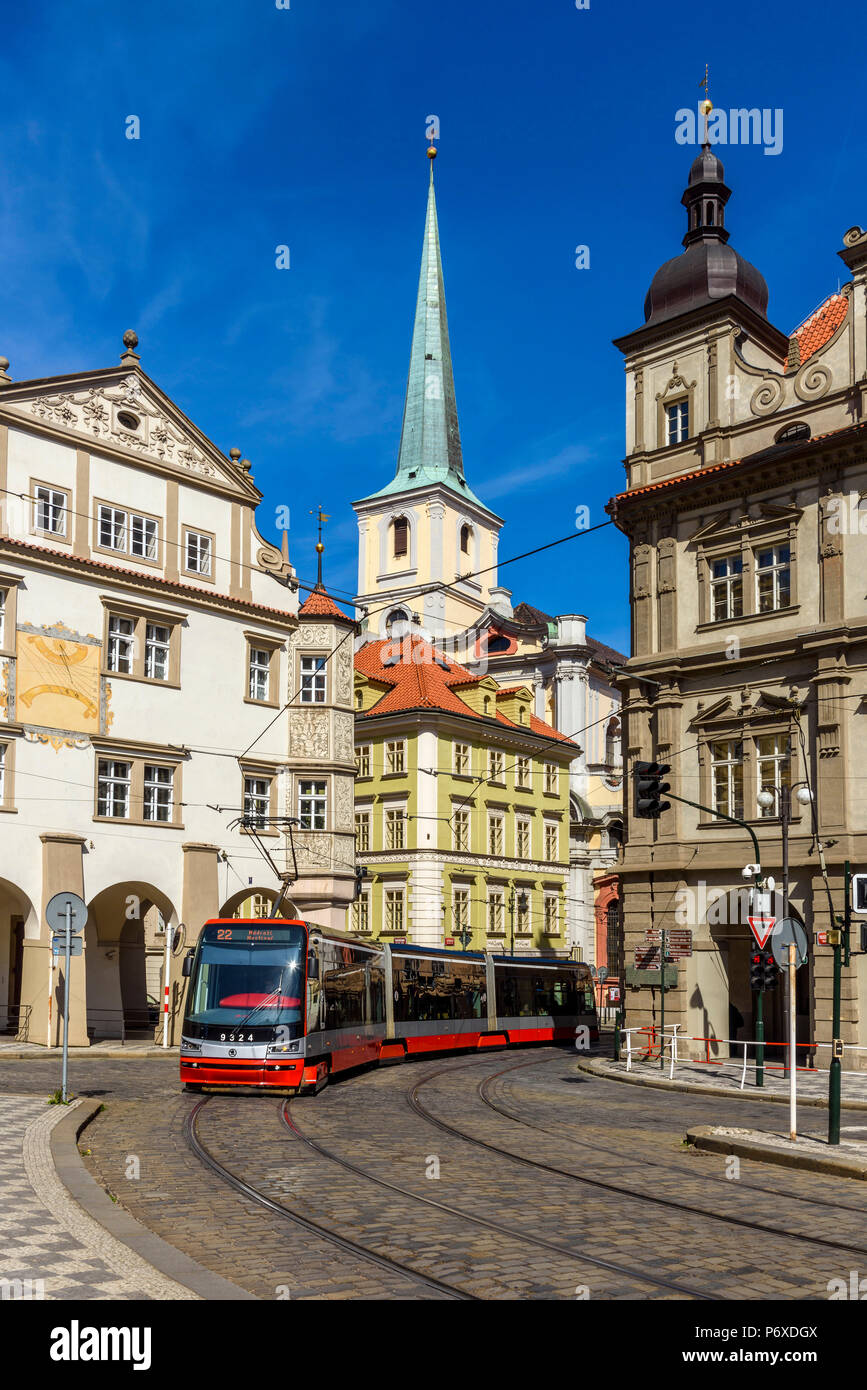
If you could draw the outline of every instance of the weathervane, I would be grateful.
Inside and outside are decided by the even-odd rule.
[[[310,514],[316,516],[318,525],[318,538],[316,546],[318,570],[317,579],[317,587],[323,587],[322,568],[322,555],[324,551],[324,545],[322,539],[322,525],[331,518],[324,513],[320,504],[314,513],[311,508]]]
[[[703,80],[699,83],[700,87],[704,89],[705,97],[699,105],[704,117],[704,139],[703,144],[705,147],[709,144],[708,121],[709,116],[713,108],[712,103],[709,97],[709,88],[708,65],[706,62],[705,69],[705,74]]]

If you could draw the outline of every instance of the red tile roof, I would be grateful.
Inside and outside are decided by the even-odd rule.
[[[346,615],[325,590],[317,587],[310,592],[308,597],[299,609],[299,617],[316,616],[328,616],[337,617],[349,622],[355,621]]]
[[[177,591],[178,596],[204,598],[248,609],[252,608],[261,612],[274,614],[282,618],[294,619],[295,614],[248,599],[217,593],[210,589],[182,581],[172,580],[87,557],[75,555],[49,547],[32,544],[0,533],[0,545],[13,546],[26,552],[43,555],[128,578],[142,580],[150,585]]]
[[[456,686],[478,685],[482,678],[455,663],[424,639],[416,636],[406,636],[399,640],[385,639],[367,643],[355,654],[355,669],[370,679],[390,687],[364,716],[425,709],[435,709],[470,717],[486,723],[496,722],[513,729],[522,728],[497,711],[495,719],[479,714],[454,692]],[[535,734],[574,746],[572,741],[531,713],[529,729]]]
[[[614,498],[614,502],[629,501],[634,498],[683,484],[743,465],[748,465],[757,461],[756,456],[748,456],[742,459],[729,460],[654,483],[649,484],[617,494]],[[800,442],[805,447],[844,433],[856,433],[867,428],[867,421],[852,425],[847,425]]]
[[[819,308],[804,321],[790,336],[798,340],[800,351],[800,363],[802,364],[811,356],[827,343],[843,322],[848,312],[849,299],[844,295],[834,291]]]

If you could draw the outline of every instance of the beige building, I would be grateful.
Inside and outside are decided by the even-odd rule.
[[[867,683],[867,433],[867,235],[856,227],[845,233],[839,256],[852,278],[789,336],[767,317],[768,290],[763,277],[728,245],[723,165],[707,145],[693,163],[683,200],[687,213],[686,249],[656,272],[645,300],[645,324],[616,342],[625,357],[627,388],[626,488],[608,507],[631,543],[632,654],[622,686],[627,770],[638,758],[669,763],[672,792],[709,810],[675,802],[657,821],[634,818],[627,795],[628,832],[621,872],[627,967],[649,927],[689,926],[694,934],[694,954],[679,965],[677,988],[666,996],[666,1020],[695,1038],[710,1038],[711,1056],[726,1056],[729,1040],[755,1037],[754,998],[749,987],[750,934],[742,868],[756,859],[747,830],[719,819],[717,812],[746,821],[758,837],[762,869],[782,884],[781,793],[792,788],[790,914],[803,922],[810,945],[808,962],[798,973],[798,1041],[818,1044],[816,1063],[827,1067],[831,1032],[832,951],[813,940],[843,906],[843,866],[867,870],[867,736],[863,727]],[[867,959],[855,954],[843,978],[843,1039],[867,1048]],[[660,991],[644,983],[627,989],[627,1025],[659,1023]],[[766,995],[767,1037],[783,1040],[782,989]],[[865,1066],[867,1053],[849,1050],[843,1068]],[[835,281],[841,265],[829,259],[828,279]],[[813,793],[805,806],[796,790]]]
[[[224,455],[141,370],[135,335],[128,332],[119,367],[16,383],[0,358],[0,1029],[32,1041],[57,1044],[62,967],[52,962],[44,906],[58,890],[76,891],[90,907],[82,955],[72,960],[70,1041],[153,1030],[154,1008],[161,1001],[167,927],[176,948],[171,967],[173,1030],[182,1001],[181,954],[209,916],[232,913],[251,895],[267,910],[281,885],[238,820],[252,817],[281,874],[294,874],[285,821],[294,819],[298,871],[285,908],[336,926],[352,894],[352,660],[333,650],[354,625],[317,591],[298,608],[298,581],[286,555],[262,538],[254,517],[261,495],[238,448]],[[288,717],[274,718],[292,698]]]

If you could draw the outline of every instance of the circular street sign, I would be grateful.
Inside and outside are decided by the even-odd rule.
[[[598,968],[598,980],[603,981],[608,977],[609,971],[606,966],[602,966]]]
[[[789,961],[788,947],[790,942],[795,942],[797,955],[796,964],[797,968],[806,962],[808,949],[806,933],[800,923],[791,918],[784,918],[775,924],[771,937],[770,946],[776,963],[781,970],[788,969]]]
[[[62,892],[54,895],[47,904],[45,910],[45,915],[48,925],[56,931],[66,931],[67,919],[67,905],[71,908],[70,919],[72,933],[76,934],[82,931],[88,919],[88,909],[86,903],[77,894],[70,892]]]

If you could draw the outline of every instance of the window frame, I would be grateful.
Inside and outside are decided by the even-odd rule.
[[[295,661],[295,689],[299,692],[298,699],[299,707],[324,709],[329,706],[331,693],[330,670],[328,663],[329,652],[321,649],[308,649],[302,648],[297,651]],[[311,693],[316,694],[320,677],[322,681],[322,690],[323,696],[321,700],[304,697]],[[308,673],[304,673],[304,663],[313,661],[321,664]],[[314,683],[305,685],[305,680],[311,679]]]
[[[18,813],[15,804],[15,763],[17,739],[2,735],[2,726],[0,726],[0,813]]]
[[[664,414],[665,434],[664,447],[669,448],[678,446],[688,442],[690,437],[691,415],[689,394],[685,393],[680,396],[664,403]],[[676,437],[672,437],[673,412],[678,412],[677,418],[678,422],[674,432]],[[685,411],[685,424],[682,418]]]
[[[506,774],[505,751],[499,748],[489,747],[488,752],[488,782],[493,785],[506,786]],[[496,758],[499,763],[498,771],[494,771],[494,762]]]
[[[452,813],[452,844],[451,848],[453,853],[472,853],[472,808],[463,805],[453,806]],[[459,827],[465,828],[465,836]]]
[[[485,918],[486,936],[504,936],[506,929],[506,886],[496,884],[487,886],[486,895],[486,911]],[[492,925],[492,907],[496,906],[494,899],[499,899],[499,926]]]
[[[183,759],[167,754],[159,748],[149,749],[120,744],[116,748],[100,739],[93,743],[94,759],[93,779],[94,791],[92,819],[101,824],[131,825],[137,828],[184,829],[181,814],[183,803]],[[102,763],[115,765],[124,764],[129,766],[127,806],[127,814],[121,816],[100,814],[100,790],[101,782],[100,767]],[[145,767],[165,769],[171,773],[171,814],[169,819],[156,819],[145,816]]]
[[[162,688],[180,689],[181,647],[181,630],[188,617],[184,614],[150,609],[110,595],[100,595],[104,611],[100,674],[108,679],[131,680]],[[131,639],[133,646],[132,671],[114,670],[109,664],[112,637],[111,630],[112,617],[134,623]],[[146,674],[148,644],[147,631],[149,626],[169,628],[168,657],[168,669],[166,679]]]
[[[382,934],[407,936],[406,905],[407,892],[405,882],[396,883],[385,881],[383,885],[382,896]],[[389,924],[389,898],[398,900],[400,904],[400,924],[396,926]]]
[[[504,857],[506,853],[506,814],[504,810],[496,808],[489,808],[487,818],[488,823],[487,852],[490,857]],[[496,825],[499,831],[499,848],[494,848],[492,843],[493,839],[493,830]]]
[[[472,777],[472,745],[468,742],[454,740],[452,744],[453,756],[453,775],[460,777]],[[465,766],[461,766],[461,760],[465,757]],[[459,750],[464,750],[460,754]]]
[[[283,639],[273,634],[258,633],[252,630],[244,630],[245,648],[245,678],[243,699],[244,703],[266,708],[277,708],[280,704],[280,653],[284,644]],[[250,681],[252,661],[252,654],[254,650],[266,652],[268,657],[268,690],[267,697],[261,700],[250,694]]]
[[[407,773],[407,741],[405,736],[397,739],[390,740],[386,739],[383,743],[384,760],[383,777],[405,777]],[[400,768],[391,766],[393,754],[388,750],[392,749],[399,750],[399,760],[396,752],[393,759],[401,763]]]
[[[181,573],[192,578],[212,584],[216,584],[216,533],[184,523],[181,528]],[[194,536],[203,539],[207,539],[209,543],[210,567],[210,573],[206,574],[196,569],[190,569],[188,565],[188,553],[189,539]]]
[[[65,487],[36,478],[31,477],[29,482],[30,516],[30,534],[72,547],[74,526],[71,524],[73,491],[70,487]],[[53,494],[62,495],[64,499],[62,510],[64,521],[64,529],[63,533],[42,528],[37,525],[37,508],[40,504],[36,494],[39,487]],[[54,506],[53,502],[47,505]]]
[[[711,802],[714,812],[713,820],[722,815],[745,819],[744,812],[747,794],[747,766],[744,754],[746,741],[744,737],[711,736],[708,739],[708,750]],[[716,769],[724,767],[728,769],[726,776],[726,802],[722,808],[718,805]],[[729,756],[718,760],[714,754],[714,747],[724,745],[740,749],[740,758]],[[738,803],[736,792],[733,792],[734,782],[733,769],[740,766],[740,803]]]
[[[277,768],[269,764],[245,758],[240,765],[240,796],[243,815],[247,815],[247,781],[260,780],[267,783],[268,810],[263,814],[271,816],[277,815],[278,803],[278,775]],[[266,822],[263,826],[257,825],[254,830],[257,837],[280,837],[280,831],[274,826]],[[250,834],[251,830],[241,827],[241,834]]]
[[[532,759],[530,755],[520,754],[516,756],[514,767],[515,789],[522,791],[532,791]]]
[[[515,858],[522,861],[532,858],[532,817],[528,815],[516,814],[515,819]],[[526,854],[522,852],[521,843],[521,832],[525,827],[527,832],[527,843]]]
[[[296,779],[296,793],[295,800],[299,823],[299,832],[308,833],[327,833],[329,829],[330,808],[329,777],[314,777],[298,775]],[[313,824],[309,825],[304,825],[304,813],[302,807],[305,799],[317,804],[321,802],[323,825],[319,826]],[[323,792],[304,792],[305,785],[324,788]],[[315,820],[317,814],[314,809],[313,817]]]
[[[94,497],[92,501],[93,508],[91,548],[95,552],[116,559],[120,558],[155,569],[163,569],[163,564],[165,520],[159,515],[119,504],[102,497]],[[132,552],[133,520],[155,523],[156,529],[156,553],[154,558]],[[101,539],[102,508],[106,508],[124,517],[124,544],[122,548],[104,545]]]
[[[368,805],[361,806],[355,805],[354,813],[355,854],[366,854],[371,852],[373,844],[372,831],[372,807]],[[359,832],[360,824],[364,826],[366,843],[359,843]]]
[[[547,863],[560,863],[560,824],[557,820],[544,819],[543,824],[543,857]],[[548,848],[548,839],[552,834],[554,838],[554,853],[550,854]]]
[[[754,589],[755,613],[760,616],[766,616],[791,608],[792,580],[792,564],[791,547],[788,541],[782,541],[764,546],[758,545],[753,546]],[[771,575],[772,607],[762,609],[760,591],[761,579]],[[776,602],[781,590],[780,577],[784,572],[787,576],[787,603]],[[768,566],[759,566],[759,556],[764,553],[770,553],[773,557],[772,564]],[[777,560],[778,553],[784,550],[788,552],[786,562]]]
[[[367,780],[371,778],[372,758],[372,743],[368,742],[362,744],[356,745],[356,776],[357,780]],[[361,770],[366,764],[366,771]]]

